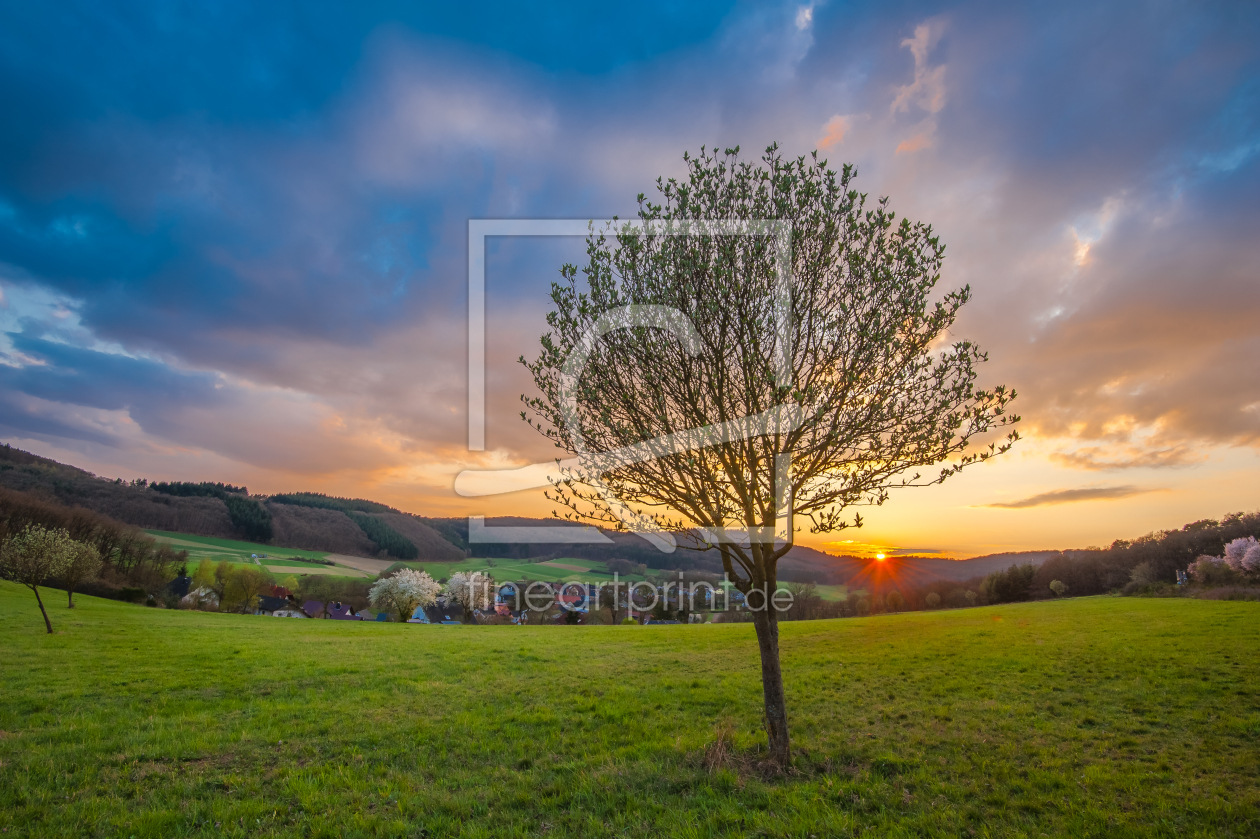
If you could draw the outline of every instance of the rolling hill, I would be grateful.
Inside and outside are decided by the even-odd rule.
[[[341,499],[310,493],[288,493],[282,496],[242,496],[256,500],[269,513],[272,536],[268,543],[280,547],[374,558],[386,553],[361,522],[367,518],[414,546],[415,555],[394,557],[422,563],[459,562],[469,557],[535,560],[569,557],[603,562],[618,559],[657,570],[689,570],[721,575],[722,568],[716,553],[682,550],[664,555],[633,534],[608,533],[609,545],[539,544],[469,544],[467,519],[422,517],[363,499]],[[145,529],[228,539],[247,538],[236,525],[223,498],[210,495],[174,495],[159,491],[147,483],[105,479],[81,469],[7,446],[0,446],[0,486],[53,499],[67,505],[80,506]],[[964,581],[1023,562],[1038,564],[1058,553],[1053,551],[995,555],[964,560],[950,560],[922,557],[893,557],[880,564],[859,557],[833,555],[797,545],[780,562],[780,580],[868,588],[873,578],[890,573],[919,584],[942,580]],[[553,519],[500,517],[486,521],[488,527],[571,527]],[[205,485],[222,494],[223,485],[185,484],[192,492]]]

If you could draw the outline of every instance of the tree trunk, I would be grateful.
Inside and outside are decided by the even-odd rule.
[[[68,598],[68,608],[74,608],[73,599],[73,595],[74,591],[72,586],[68,586],[67,590]]]
[[[51,623],[41,598],[39,594],[37,586],[30,586],[36,597],[37,601],[45,622],[48,634],[53,634]]]
[[[767,602],[765,610],[752,612],[760,651],[766,723],[770,759],[782,769],[788,768],[791,759],[789,734],[786,713],[786,704],[779,657],[778,622],[772,606]]]

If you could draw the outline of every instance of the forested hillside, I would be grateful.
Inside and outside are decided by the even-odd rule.
[[[381,556],[429,561],[455,561],[465,557],[463,548],[451,543],[422,519],[364,499],[339,499],[312,493],[294,493],[269,497],[249,495],[247,487],[211,482],[161,482],[109,480],[86,471],[4,445],[0,447],[0,486],[31,497],[95,512],[121,523],[142,528],[252,541],[280,546],[372,557]]]

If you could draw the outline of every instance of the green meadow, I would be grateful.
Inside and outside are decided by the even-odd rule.
[[[488,573],[498,582],[504,582],[525,579],[549,582],[569,581],[592,582],[610,581],[614,578],[603,562],[583,559],[566,558],[543,561],[531,561],[495,558],[471,558],[460,562],[440,563],[406,562],[401,565],[425,571],[436,579],[443,579],[457,571],[482,571]],[[645,579],[642,574],[621,575],[620,579],[633,582]]]
[[[284,619],[163,610],[84,597],[73,611],[48,596],[56,635],[46,635],[30,591],[4,582],[0,589],[0,830],[6,837],[511,837],[1160,836],[1243,837],[1260,833],[1260,604],[1179,599],[1094,598],[782,625],[782,650],[796,760],[792,773],[774,777],[760,769],[760,686],[751,624],[642,627],[421,626]]]
[[[147,533],[160,543],[167,544],[176,549],[188,551],[191,564],[206,558],[218,562],[237,562],[294,569],[294,574],[304,570],[329,568],[321,563],[306,561],[313,559],[322,560],[327,556],[327,552],[309,551],[291,548],[283,548],[250,542],[147,529]],[[266,559],[254,560],[250,554],[265,555]]]
[[[155,530],[144,531],[154,537],[157,541],[188,550],[191,556],[252,562],[250,554],[265,554],[270,558],[293,560],[312,559],[322,559],[327,556],[327,552],[278,547],[259,543]]]

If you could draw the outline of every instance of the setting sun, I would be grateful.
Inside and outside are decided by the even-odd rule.
[[[875,557],[877,561],[883,561],[886,559],[886,555],[883,553],[878,553]]]

